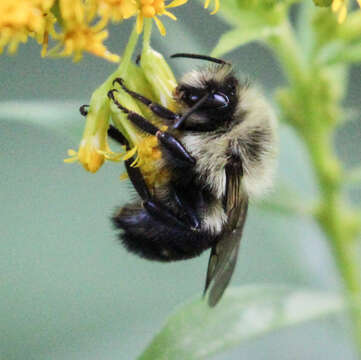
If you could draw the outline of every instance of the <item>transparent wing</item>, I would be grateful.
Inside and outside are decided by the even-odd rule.
[[[231,163],[226,166],[226,193],[224,202],[228,220],[221,238],[216,245],[212,248],[208,266],[205,288],[204,294],[208,292],[208,303],[211,307],[216,305],[222,296],[230,281],[237,261],[239,246],[247,213],[248,205],[248,198],[246,194],[242,192],[241,188],[242,172],[242,166],[239,159],[237,163]]]

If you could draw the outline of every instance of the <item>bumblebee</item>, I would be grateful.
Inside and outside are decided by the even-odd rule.
[[[271,109],[261,94],[247,82],[238,81],[230,63],[220,59],[202,55],[179,53],[172,58],[190,58],[211,62],[210,66],[187,73],[178,84],[174,92],[174,100],[178,107],[176,113],[129,89],[122,79],[114,79],[120,86],[120,91],[125,91],[137,101],[146,105],[168,128],[165,132],[141,115],[128,109],[118,102],[114,95],[115,89],[109,91],[108,96],[130,121],[142,131],[157,137],[162,156],[157,165],[158,170],[167,169],[170,173],[168,182],[149,188],[139,168],[130,166],[134,159],[127,160],[125,164],[128,175],[140,199],[119,209],[112,219],[116,228],[121,230],[119,236],[124,246],[130,251],[146,259],[167,262],[192,258],[211,248],[204,293],[208,295],[208,305],[215,306],[228,286],[236,264],[241,237],[246,218],[249,200],[261,194],[271,186],[275,165],[277,143],[275,118]],[[122,134],[111,126],[108,134],[129,149],[129,144]]]

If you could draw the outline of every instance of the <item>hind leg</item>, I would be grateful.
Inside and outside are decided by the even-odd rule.
[[[113,218],[113,222],[116,227],[122,229],[123,233],[119,235],[123,243],[128,250],[137,254],[142,257],[154,260],[163,261],[167,261],[183,259],[198,255],[206,248],[208,248],[209,236],[202,238],[202,234],[197,230],[200,226],[200,221],[195,211],[185,203],[179,195],[174,189],[171,193],[172,200],[183,212],[186,215],[182,217],[177,216],[163,204],[152,197],[141,173],[139,168],[130,166],[134,159],[128,159],[125,164],[130,179],[137,192],[143,201],[141,203],[129,205],[122,208]],[[114,139],[129,148],[129,145],[123,135],[115,127],[110,127],[108,134]]]
[[[166,222],[173,225],[185,228],[199,228],[199,219],[193,210],[182,201],[178,194],[173,190],[171,194],[175,203],[182,209],[182,211],[188,215],[186,221],[178,217],[164,205],[152,197],[146,183],[140,170],[138,167],[133,167],[130,165],[134,160],[133,158],[126,160],[125,164],[128,175],[135,189],[143,201],[143,206],[148,212],[152,216],[160,221]],[[130,150],[129,144],[125,137],[114,126],[110,125],[108,132],[108,135],[123,145],[125,145],[127,150]]]
[[[120,239],[127,250],[136,254],[141,257],[151,260],[162,261],[171,261],[187,259],[200,255],[205,250],[212,246],[216,240],[215,235],[199,231],[195,231],[188,228],[181,224],[177,223],[172,224],[160,217],[158,218],[150,214],[140,203],[128,205],[122,208],[113,218],[113,224],[124,231],[119,235]]]

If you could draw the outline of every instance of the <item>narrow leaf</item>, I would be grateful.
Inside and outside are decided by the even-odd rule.
[[[259,26],[256,25],[248,27],[246,26],[239,27],[241,28],[236,28],[222,35],[212,52],[212,56],[219,57],[243,45],[252,41],[259,40],[264,40],[269,36],[277,32],[277,28],[268,26]]]
[[[361,61],[361,43],[351,45],[344,43],[340,41],[339,42],[335,42],[323,48],[318,56],[318,62],[322,65],[332,65],[340,63],[357,63]]]
[[[8,101],[4,102],[0,102],[0,120],[19,121],[32,125],[41,126],[66,135],[72,135],[80,132],[84,125],[83,117],[79,113],[79,108],[82,103],[80,102],[59,102],[51,101],[47,102],[33,101],[25,101],[21,102],[17,101]]]
[[[82,123],[80,114],[78,110],[82,102],[71,103],[67,102],[55,102],[25,101],[21,102],[17,101],[6,101],[4,102],[0,102],[0,119],[7,120],[12,120],[28,122],[32,124],[54,128],[62,128],[73,125],[76,120]]]
[[[161,331],[154,339],[138,360],[189,360],[204,359],[234,346],[253,337],[263,335],[272,331],[310,320],[339,311],[343,308],[343,302],[339,296],[313,291],[296,290],[280,286],[271,286],[253,285],[229,289],[219,304],[214,308],[209,308],[204,300],[196,299],[181,307],[170,317]]]

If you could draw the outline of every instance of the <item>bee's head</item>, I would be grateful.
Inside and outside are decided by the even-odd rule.
[[[210,131],[215,130],[221,127],[227,127],[232,120],[237,105],[239,94],[239,83],[233,73],[231,64],[219,59],[216,59],[206,56],[186,54],[178,54],[172,57],[188,57],[211,61],[217,64],[202,70],[192,71],[185,75],[175,90],[175,98],[182,108],[183,120],[176,126],[183,130],[198,131]],[[188,114],[188,116],[183,115]]]

